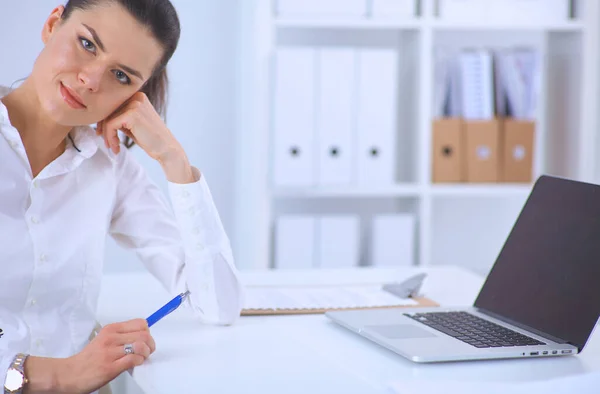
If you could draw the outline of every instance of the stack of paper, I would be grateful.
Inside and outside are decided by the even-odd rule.
[[[463,51],[457,54],[446,53],[443,48],[437,48],[435,58],[434,94],[433,113],[435,118],[448,117],[461,117],[468,120],[489,120],[495,116],[512,118],[522,120],[535,120],[541,81],[541,59],[538,51],[533,49],[477,50]]]
[[[433,114],[434,118],[440,118],[450,116],[459,116],[459,113],[451,113],[450,108],[450,102],[457,102],[450,99],[452,74],[451,69],[452,60],[448,53],[446,53],[442,48],[436,48],[435,54],[434,81],[434,105]]]
[[[471,120],[486,120],[494,118],[494,94],[493,61],[491,52],[484,50],[463,52],[460,56],[460,66],[462,94],[462,102],[463,118]]]
[[[499,52],[496,66],[498,75],[498,79],[507,102],[506,115],[516,119],[529,120],[535,119],[537,107],[537,99],[539,92],[541,81],[541,75],[540,68],[541,60],[537,52],[533,50],[521,49],[523,50],[510,50]]]
[[[271,287],[246,287],[244,309],[328,309],[397,306],[404,306],[417,305],[417,301],[410,299],[403,299],[383,290],[381,286],[374,285],[364,286],[351,286]]]

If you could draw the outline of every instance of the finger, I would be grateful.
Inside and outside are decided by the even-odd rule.
[[[154,340],[149,332],[150,331],[138,331],[140,332],[135,332],[123,334],[120,334],[116,340],[116,344],[120,346],[127,344],[138,342],[142,342],[146,344],[151,350],[153,352],[156,346]]]
[[[102,135],[105,145],[105,146],[108,150],[110,148],[109,145],[107,138],[106,131],[105,133],[106,128],[106,124],[107,123],[103,122],[102,127]]]
[[[132,133],[128,130],[122,130],[123,133],[127,136],[134,140],[135,140],[135,138],[133,134],[134,133]]]
[[[105,137],[108,142],[110,150],[111,148],[115,154],[118,154],[120,149],[119,130],[127,129],[132,130],[131,112],[127,112],[121,116],[107,123],[106,128],[104,132]]]
[[[145,359],[149,357],[152,353],[151,349],[148,344],[142,341],[136,341],[130,343],[133,347],[134,354],[142,356]],[[115,346],[110,349],[110,352],[114,359],[116,359],[127,356],[127,353],[125,353],[125,345],[121,345],[119,346]]]
[[[113,345],[107,350],[108,354],[110,360],[115,361],[121,358],[128,356],[128,355],[125,351],[125,345],[118,345],[120,346]],[[144,359],[148,358],[151,354],[150,348],[144,343],[139,341],[131,343],[133,346],[133,354],[143,357]]]
[[[114,364],[119,374],[140,365],[145,361],[144,357],[140,355],[134,354],[130,354],[120,358],[116,360]]]
[[[139,145],[136,138],[135,137],[131,132],[127,131],[123,131],[126,136],[130,138],[131,141],[135,144]]]
[[[149,346],[150,352],[150,353],[154,353],[156,349],[156,344],[154,339],[151,334],[150,336],[149,334],[148,340],[144,342]]]
[[[109,148],[109,146],[106,133],[105,131],[106,129],[106,123],[104,120],[102,123],[101,133],[104,140],[105,146],[107,148]]]
[[[114,145],[114,139],[117,138],[118,140],[118,128],[114,127],[112,123],[107,123],[106,129],[104,131],[103,135],[105,140],[105,144],[107,148],[112,150],[115,153],[117,153],[116,150],[113,145]]]
[[[138,318],[140,319],[133,319],[125,322],[113,323],[107,326],[111,328],[113,332],[120,333],[127,333],[141,331],[149,331],[148,324],[146,319]]]
[[[119,107],[109,116],[105,120],[108,122],[121,116],[126,112],[140,108],[143,102],[142,98],[136,95],[135,95],[126,101]]]

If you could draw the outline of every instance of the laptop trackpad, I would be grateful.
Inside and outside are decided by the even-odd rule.
[[[418,327],[414,325],[406,324],[402,324],[398,325],[383,325],[365,326],[363,330],[369,330],[390,339],[408,339],[421,338],[436,337],[436,335],[422,328]]]

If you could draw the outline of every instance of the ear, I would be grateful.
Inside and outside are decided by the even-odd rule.
[[[64,6],[61,5],[55,8],[50,15],[46,21],[43,27],[42,34],[42,40],[44,44],[46,44],[56,29],[59,25],[62,19],[62,15],[64,11]]]

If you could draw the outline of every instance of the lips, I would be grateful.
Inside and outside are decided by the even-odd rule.
[[[84,109],[87,107],[83,104],[83,100],[77,95],[78,94],[61,83],[60,86],[60,91],[62,96],[64,100],[68,105],[74,109]]]

